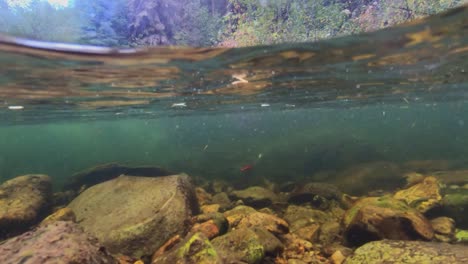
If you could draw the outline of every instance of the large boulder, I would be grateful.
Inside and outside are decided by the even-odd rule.
[[[468,247],[461,245],[454,245],[445,243],[414,241],[400,241],[385,240],[381,241],[376,241],[365,244],[356,250],[352,256],[346,259],[345,264],[359,264],[363,263],[372,264],[389,263],[387,264],[398,263],[420,263],[441,264],[452,263],[450,264],[468,263]]]
[[[51,224],[45,225],[16,237],[8,239],[0,244],[0,263],[5,264],[12,264],[16,263],[29,264],[35,264],[39,263],[44,264],[62,263],[64,264],[87,263],[104,264],[117,263],[112,256],[111,256],[98,244],[96,239],[89,236],[75,223],[62,221],[58,221]]]
[[[351,208],[346,212],[343,221],[345,229],[345,236],[348,242],[352,245],[361,245],[370,241],[384,239],[407,240],[414,240],[418,239],[431,240],[434,235],[434,231],[428,219],[415,209],[410,207],[404,202],[393,198],[389,196],[381,197],[369,197],[361,199]]]
[[[121,253],[135,257],[150,255],[170,238],[176,235],[185,235],[189,227],[191,217],[199,212],[193,184],[187,174],[181,174],[156,178],[122,176],[94,186],[86,190],[70,203],[69,207],[75,212],[77,221],[85,230],[98,238],[110,252]]]
[[[49,212],[52,191],[51,179],[46,175],[25,175],[11,179],[0,185],[0,239],[18,234],[27,230],[33,225],[40,221],[42,217],[46,216]]]

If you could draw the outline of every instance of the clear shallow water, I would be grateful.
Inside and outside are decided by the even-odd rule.
[[[361,162],[384,160],[399,162],[430,159],[466,160],[468,156],[467,144],[468,38],[468,11],[465,7],[425,20],[368,34],[314,43],[290,44],[233,49],[205,48],[157,48],[137,50],[122,50],[41,43],[0,36],[0,178],[4,179],[27,173],[47,173],[60,185],[70,174],[97,164],[114,161],[135,165],[141,164],[158,165],[193,175],[247,182],[252,177],[239,172],[241,167],[250,164],[254,166],[253,175],[278,180],[303,179],[321,171],[336,170]]]

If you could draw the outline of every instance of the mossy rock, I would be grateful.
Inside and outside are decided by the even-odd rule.
[[[466,250],[466,246],[458,245],[452,245],[447,243],[412,241],[400,241],[385,240],[381,241],[376,241],[368,243],[358,248],[351,257],[347,258],[344,264],[360,264],[364,263],[369,264],[378,264],[383,263],[392,264],[403,263],[426,264],[468,263],[468,251]]]
[[[460,229],[456,231],[455,236],[457,242],[464,243],[468,243],[468,230],[462,230]]]
[[[259,263],[264,258],[265,254],[265,250],[258,235],[252,230],[247,228],[239,228],[228,233],[222,236],[216,238],[212,240],[212,243],[217,252],[222,256],[224,263],[229,263],[233,262],[240,261],[251,264]]]
[[[412,240],[418,239],[431,240],[434,236],[434,231],[429,221],[419,212],[415,209],[408,206],[406,203],[388,196],[381,197],[370,197],[361,199],[351,208],[347,211],[343,219],[346,240],[352,245],[361,245],[370,241],[383,239]]]
[[[195,234],[187,236],[184,240],[180,242],[166,253],[153,259],[152,263],[164,264],[183,263],[215,264],[219,264],[223,263],[221,259],[213,246],[206,236],[201,233],[195,233]]]
[[[409,205],[414,208],[416,208],[419,212],[424,213],[435,207],[440,206],[442,201],[442,197],[440,193],[440,188],[441,184],[439,182],[435,177],[431,176],[425,178],[420,182],[408,188],[399,191],[395,193],[393,197],[396,199],[404,201]]]

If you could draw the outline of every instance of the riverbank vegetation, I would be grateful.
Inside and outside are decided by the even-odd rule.
[[[57,6],[41,0],[33,0],[19,5],[17,1],[7,0],[0,0],[0,32],[21,36],[34,39],[106,46],[118,46],[125,47],[171,45],[202,46],[223,46],[232,47],[291,42],[318,41],[317,40],[375,30],[440,12],[468,2],[468,0],[313,0],[184,0],[82,0],[71,2],[66,6]]]

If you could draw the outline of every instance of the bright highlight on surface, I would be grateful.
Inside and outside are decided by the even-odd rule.
[[[31,3],[33,1],[31,0],[7,0],[7,3],[11,6],[19,6],[24,7]],[[56,7],[67,7],[69,4],[69,0],[45,0],[48,2],[53,6]]]
[[[63,7],[67,7],[68,5],[68,0],[48,0],[49,3],[54,6]]]

